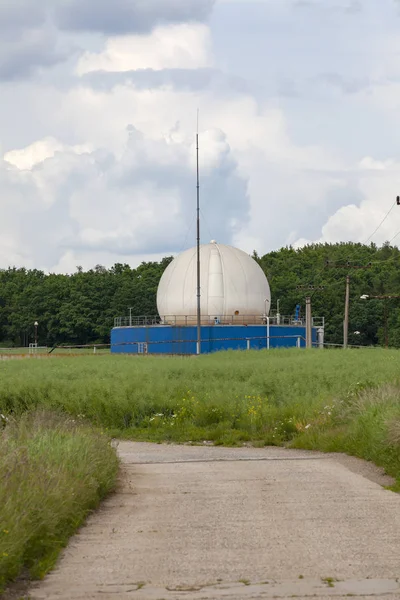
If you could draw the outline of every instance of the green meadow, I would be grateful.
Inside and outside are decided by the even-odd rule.
[[[88,422],[109,432],[111,436],[154,441],[198,442],[205,440],[226,444],[254,441],[267,444],[287,443],[337,425],[344,410],[359,403],[366,393],[389,384],[395,389],[400,379],[400,352],[396,350],[365,349],[344,351],[340,350],[314,351],[283,350],[254,352],[226,352],[207,356],[182,358],[170,357],[90,356],[58,358],[32,358],[28,360],[9,360],[0,362],[0,412],[6,417],[10,415],[17,418],[27,411],[42,410],[61,412],[76,420]],[[394,408],[398,405],[395,397]]]

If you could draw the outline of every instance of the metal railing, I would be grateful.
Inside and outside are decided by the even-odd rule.
[[[272,326],[294,326],[305,327],[305,318],[301,318],[297,319],[293,316],[277,315],[276,314],[269,317],[262,315],[235,315],[222,317],[214,315],[202,315],[201,322],[203,326],[230,325],[257,325],[269,323]],[[119,328],[126,327],[130,327],[169,326],[196,326],[198,317],[191,315],[180,316],[174,315],[157,316],[135,316],[117,317],[114,321],[114,327]],[[322,317],[314,317],[312,327],[324,328],[326,320]]]

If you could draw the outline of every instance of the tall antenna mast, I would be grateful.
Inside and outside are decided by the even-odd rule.
[[[196,141],[197,163],[197,355],[201,355],[201,283],[200,260],[200,181],[199,158],[199,109],[197,115],[197,128]]]

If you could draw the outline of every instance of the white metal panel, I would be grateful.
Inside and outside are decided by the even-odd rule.
[[[222,258],[217,244],[212,244],[211,246],[208,279],[208,315],[223,316],[224,312],[224,301],[225,297],[224,282],[222,262]]]

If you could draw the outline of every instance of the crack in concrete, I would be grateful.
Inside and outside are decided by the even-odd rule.
[[[267,462],[276,461],[280,462],[283,461],[287,462],[294,461],[311,461],[328,460],[331,458],[329,457],[266,457],[261,457],[257,458],[223,458],[201,459],[170,460],[152,461],[146,461],[130,462],[128,466],[141,465],[151,465],[174,464],[206,463],[214,463],[225,462],[229,463],[242,462]]]
[[[272,598],[278,599],[297,598],[301,599],[312,598],[322,599],[327,598],[384,598],[388,596],[392,598],[400,598],[400,586],[397,579],[352,579],[340,581],[308,580],[304,579],[293,581],[267,581],[259,583],[220,583],[201,585],[181,585],[176,587],[166,586],[142,585],[133,589],[131,584],[122,585],[116,584],[91,587],[85,589],[79,588],[79,594],[73,593],[75,600],[96,598],[96,594],[101,594],[104,599],[114,600],[118,598],[142,600],[180,600],[186,598],[193,600],[260,600]],[[58,600],[67,600],[74,591],[73,585],[68,591],[62,590],[52,590]]]

